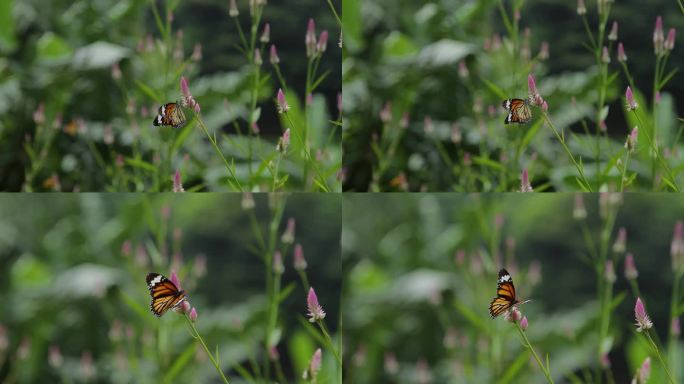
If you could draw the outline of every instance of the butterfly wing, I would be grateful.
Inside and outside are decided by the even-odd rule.
[[[509,112],[504,121],[506,125],[507,124],[512,123],[524,124],[529,122],[532,117],[532,113],[527,101],[526,100],[514,98],[515,99],[508,99],[503,101],[502,106],[505,109],[509,111]]]
[[[184,114],[182,110],[177,103],[166,103],[159,108],[158,114],[155,118],[153,122],[153,126],[171,126],[175,128],[179,128],[185,125],[186,120]]]
[[[177,306],[187,299],[184,292],[178,289],[174,283],[161,274],[153,273],[149,273],[146,278],[146,279],[152,300],[150,307],[151,311],[158,317],[164,314],[169,309]]]
[[[494,318],[507,311],[514,305],[517,304],[515,288],[510,275],[505,269],[501,269],[499,272],[497,284],[497,297],[492,300],[489,308],[491,317]]]

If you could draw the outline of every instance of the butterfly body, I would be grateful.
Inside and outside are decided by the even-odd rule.
[[[532,118],[532,113],[528,101],[523,99],[513,98],[511,99],[507,99],[502,102],[502,107],[509,112],[504,121],[505,124],[514,123],[521,124],[525,124],[529,122]]]
[[[490,304],[489,311],[492,318],[494,318],[510,310],[511,308],[519,303],[516,297],[516,293],[511,276],[506,269],[501,269],[498,274],[497,287],[497,297],[494,298]]]
[[[146,279],[152,300],[150,308],[154,315],[158,317],[162,316],[168,309],[174,308],[183,303],[187,298],[183,290],[179,290],[177,286],[173,282],[162,275],[157,273],[149,273],[146,278]]]
[[[174,128],[179,128],[184,126],[186,122],[185,116],[179,104],[174,102],[163,104],[159,109],[158,114],[155,118],[153,122],[154,126],[171,126]]]

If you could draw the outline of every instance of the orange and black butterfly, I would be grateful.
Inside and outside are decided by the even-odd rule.
[[[186,119],[181,107],[178,103],[173,102],[167,103],[161,106],[158,113],[153,122],[154,126],[171,126],[174,128],[180,128],[184,126],[186,122]]]
[[[497,297],[494,298],[490,304],[489,311],[492,318],[494,318],[506,312],[519,302],[516,298],[516,291],[511,276],[505,269],[501,269],[498,274],[497,289]]]
[[[509,112],[504,121],[506,125],[507,124],[512,123],[525,124],[529,122],[532,118],[532,114],[531,109],[527,100],[514,98],[505,100],[502,103],[503,108]]]
[[[187,299],[187,298],[183,290],[179,290],[177,286],[163,275],[156,273],[149,273],[146,278],[146,280],[152,299],[150,308],[154,315],[158,317],[162,315],[168,310],[178,306]]]

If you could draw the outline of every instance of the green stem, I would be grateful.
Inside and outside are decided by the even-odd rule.
[[[657,159],[665,170],[668,175],[670,183],[670,187],[674,189],[675,191],[680,192],[680,190],[676,182],[676,180],[669,167],[665,161],[662,157],[658,149],[656,144],[648,133],[648,129],[644,125],[636,112],[634,108],[633,112],[638,121],[640,126],[644,128],[642,131],[645,135]]]
[[[667,375],[670,383],[672,384],[676,384],[676,382],[673,377],[666,363],[663,359],[660,353],[658,348],[648,332],[648,330],[644,330],[644,333],[649,341],[658,359],[666,372]]]
[[[541,361],[527,337],[525,333],[522,329],[518,322],[514,322],[519,333],[523,339],[525,347],[528,348],[544,374],[548,382],[552,384],[554,383],[553,379],[552,379],[549,371],[545,365]]]
[[[576,161],[569,148],[566,144],[564,139],[552,123],[546,112],[543,112],[543,116],[550,127],[552,128],[553,132],[562,146],[568,156],[576,168],[580,176],[585,187],[590,192],[592,191],[589,183],[584,174],[582,166]]]
[[[329,349],[331,350],[337,362],[340,367],[342,366],[342,361],[338,351],[336,349],[325,324],[322,320],[318,320],[317,323],[323,334]]]
[[[222,153],[217,143],[215,136],[210,135],[204,123],[199,114],[196,115],[198,123],[211,143],[215,150],[219,155],[224,163],[225,166],[233,180],[239,191],[243,191],[243,189],[233,170],[231,165],[228,162]]]
[[[200,341],[201,344],[217,371],[220,375],[224,383],[229,384],[228,380],[221,369],[219,363],[208,349],[203,339],[198,332],[194,324],[187,314],[184,314],[184,316],[191,328],[192,329],[193,337],[194,338]]]

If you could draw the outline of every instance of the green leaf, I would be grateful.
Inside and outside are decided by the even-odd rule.
[[[526,366],[526,365],[529,360],[529,354],[525,353],[519,353],[516,358],[508,367],[501,378],[498,381],[498,383],[503,384],[511,382],[522,368]]]
[[[14,49],[16,45],[16,39],[14,35],[14,18],[12,17],[13,1],[11,0],[0,1],[0,51],[10,51]]]
[[[503,171],[505,168],[502,164],[489,158],[481,156],[478,156],[473,158],[474,162],[477,164],[491,168],[496,170]]]
[[[412,57],[418,53],[418,48],[409,37],[397,31],[393,31],[382,41],[382,56],[392,59]]]
[[[39,61],[50,62],[62,62],[69,58],[72,54],[73,50],[64,39],[52,32],[47,32],[38,39],[36,51]]]
[[[87,70],[109,68],[114,64],[127,57],[130,49],[104,41],[98,41],[80,48],[74,53],[72,60],[72,64],[75,68]]]
[[[125,158],[125,163],[131,166],[139,168],[155,173],[157,173],[157,167],[150,163],[140,159],[129,158]]]
[[[497,85],[486,79],[482,79],[482,80],[489,90],[495,94],[499,99],[503,100],[507,98],[508,97],[504,91]]]
[[[134,80],[139,89],[149,97],[154,100],[160,103],[162,103],[163,102],[161,96],[158,94],[151,88],[138,80]]]

